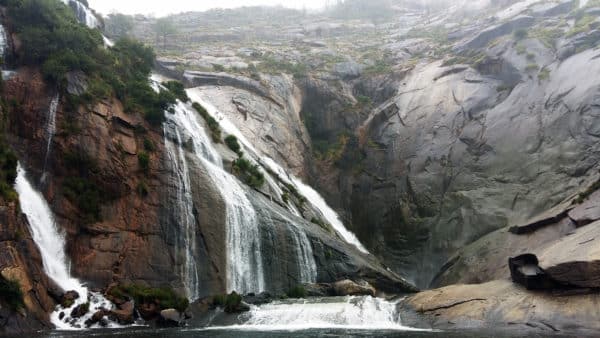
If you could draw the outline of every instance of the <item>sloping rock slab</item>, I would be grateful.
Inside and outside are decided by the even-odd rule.
[[[529,291],[506,280],[498,280],[483,284],[469,285],[455,285],[423,292],[407,298],[400,305],[403,311],[402,322],[404,326],[445,329],[460,329],[491,328],[495,329],[510,328],[517,330],[530,330],[548,332],[566,331],[570,332],[600,330],[600,310],[597,305],[600,300],[600,294],[590,294],[559,297],[551,293]]]
[[[582,204],[578,205],[567,214],[578,226],[583,226],[593,222],[600,219],[600,191],[596,191],[585,200]]]
[[[491,28],[484,30],[471,40],[467,42],[462,46],[458,46],[457,50],[475,49],[482,48],[488,45],[489,42],[501,36],[506,35],[511,33],[515,30],[523,28],[527,28],[531,26],[535,23],[535,18],[528,16],[519,16],[507,22]]]
[[[590,288],[600,288],[600,222],[595,222],[584,227],[577,229],[574,234],[563,238],[545,249],[537,255],[539,259],[539,266],[552,278],[561,283],[577,287]]]
[[[514,234],[525,234],[534,232],[539,229],[549,225],[552,225],[557,223],[564,218],[568,216],[569,211],[573,209],[574,207],[569,199],[553,208],[533,218],[521,225],[517,225],[510,228],[509,231]]]

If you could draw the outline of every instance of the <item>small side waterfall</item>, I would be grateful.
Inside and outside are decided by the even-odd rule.
[[[84,24],[90,28],[97,28],[99,25],[98,19],[96,17],[89,8],[80,2],[76,0],[61,0],[64,4],[70,6],[73,10],[78,20],[83,24]]]
[[[167,124],[173,125],[179,135],[184,135],[185,139],[178,142],[180,151],[184,151],[182,147],[190,141],[193,146],[193,152],[209,172],[211,178],[220,192],[226,205],[226,218],[227,226],[226,230],[227,246],[227,290],[242,293],[263,291],[265,287],[260,239],[260,234],[256,212],[247,197],[245,191],[235,177],[223,170],[221,158],[204,130],[197,120],[198,113],[188,105],[178,102],[173,113],[167,113]],[[193,204],[191,192],[186,203]],[[179,159],[180,163],[185,159]]]
[[[0,56],[4,57],[7,51],[8,47],[8,39],[6,31],[3,25],[0,24]]]
[[[87,288],[77,279],[70,276],[69,261],[65,252],[65,239],[58,228],[50,208],[43,196],[35,190],[27,178],[25,170],[19,164],[17,170],[18,174],[15,184],[15,188],[18,194],[21,208],[28,220],[33,239],[41,252],[45,274],[66,291],[75,290],[80,296],[71,307],[64,309],[59,306],[51,315],[51,321],[57,328],[64,329],[82,328],[87,320],[100,308],[111,309],[112,304],[104,298],[101,294],[89,292]],[[68,317],[73,308],[85,303],[89,303],[90,312],[83,317],[75,319]],[[64,317],[61,321],[60,312],[64,312]],[[112,328],[117,325],[111,323]]]
[[[46,177],[46,171],[49,158],[51,151],[52,143],[56,130],[56,114],[58,106],[59,100],[59,94],[57,93],[51,101],[48,110],[46,126],[46,134],[47,144],[42,176],[41,181],[44,182]]]

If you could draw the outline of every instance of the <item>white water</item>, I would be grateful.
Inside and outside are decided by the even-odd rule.
[[[77,0],[61,0],[65,5],[70,6],[73,4],[75,8],[74,7],[75,14],[79,21],[84,24],[90,28],[98,28],[99,24],[98,20],[91,10]]]
[[[337,214],[325,201],[320,194],[310,187],[291,175],[287,174],[285,170],[269,157],[263,156],[260,162],[268,167],[282,178],[287,179],[289,183],[293,184],[298,190],[321,213],[326,220],[345,241],[351,244],[364,253],[368,252],[353,233],[347,230],[339,218]],[[190,89],[186,92],[192,100],[201,104],[207,111],[214,118],[218,121],[222,129],[229,134],[235,135],[244,147],[245,152],[259,158],[259,154],[256,150],[233,123],[224,115],[219,112],[215,107],[206,100],[201,92],[197,89]],[[289,209],[294,212],[292,208]]]
[[[8,40],[6,31],[3,25],[0,24],[0,56],[4,57],[6,52],[8,48]]]
[[[51,321],[58,329],[71,329],[83,327],[85,321],[91,317],[96,310],[102,308],[111,309],[112,304],[100,294],[88,292],[87,288],[77,279],[70,276],[69,261],[65,252],[65,238],[58,228],[50,208],[42,195],[36,191],[27,179],[25,170],[19,164],[17,169],[18,175],[15,184],[15,188],[19,196],[20,207],[27,218],[33,238],[41,253],[45,273],[65,291],[75,290],[80,296],[70,308],[62,309],[59,305],[51,315]],[[70,312],[77,306],[90,301],[90,313],[76,320],[69,317]],[[65,320],[59,319],[60,312],[65,312]],[[118,327],[114,324],[109,324],[113,327]]]
[[[417,329],[410,328],[402,325],[396,303],[373,297],[367,296],[363,297],[344,297],[275,302],[259,306],[253,306],[249,312],[240,318],[245,319],[245,324],[222,327],[210,327],[215,330],[228,329],[270,331],[298,331],[312,329],[332,329],[381,330],[417,331]]]
[[[49,157],[51,152],[52,142],[54,136],[56,131],[56,114],[58,106],[59,100],[59,94],[57,93],[51,101],[48,110],[46,126],[46,134],[47,144],[42,177],[42,183],[45,179],[46,175],[46,169]]]
[[[199,298],[199,289],[197,264],[195,260],[197,246],[195,233],[196,221],[193,211],[193,200],[188,166],[181,140],[181,136],[179,130],[175,129],[177,145],[166,138],[168,134],[165,126],[165,145],[169,162],[177,176],[176,195],[176,203],[173,215],[176,217],[182,232],[184,236],[178,236],[177,242],[178,250],[184,252],[184,262],[181,273],[186,291],[186,296],[192,301]]]
[[[235,291],[239,293],[259,292],[264,291],[265,287],[260,235],[256,213],[245,192],[235,177],[223,170],[221,157],[213,146],[208,136],[198,121],[198,113],[189,105],[178,102],[173,113],[166,113],[168,123],[175,125],[177,132],[184,135],[185,139],[178,142],[182,151],[182,145],[187,144],[188,138],[193,145],[193,152],[208,171],[210,176],[223,198],[226,208],[227,268],[227,292]],[[192,197],[190,192],[187,203],[193,204]]]

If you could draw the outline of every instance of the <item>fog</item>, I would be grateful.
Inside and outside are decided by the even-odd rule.
[[[126,1],[120,0],[89,0],[90,6],[100,13],[107,14],[114,12],[118,12],[126,14],[151,14],[159,16],[188,11],[202,11],[214,8],[232,8],[246,6],[274,6],[281,5],[285,7],[315,9],[323,8],[328,2],[324,0],[299,0],[294,1],[276,0],[223,0],[217,1],[209,0],[172,0],[168,1],[156,0],[130,0]]]

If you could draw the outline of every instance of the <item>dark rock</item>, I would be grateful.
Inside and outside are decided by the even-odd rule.
[[[119,308],[115,310],[111,310],[109,314],[109,318],[120,323],[120,324],[125,325],[132,324],[134,321],[134,301],[129,301],[119,306]]]
[[[355,282],[351,280],[344,280],[333,283],[332,287],[334,292],[336,296],[357,296],[362,295],[375,296],[376,291],[368,282],[364,281]]]
[[[109,311],[103,310],[99,310],[93,314],[92,317],[87,320],[86,321],[85,323],[86,327],[89,327],[97,323],[101,323],[99,324],[102,325],[101,321],[105,318],[103,317],[109,313]]]
[[[541,290],[556,288],[556,284],[538,265],[538,260],[536,256],[532,254],[524,254],[519,256],[509,258],[508,261],[510,271],[513,282],[523,285],[529,290]]]
[[[467,42],[463,45],[458,47],[458,50],[477,49],[487,46],[489,42],[501,36],[509,34],[518,29],[527,28],[535,23],[535,18],[528,16],[519,16],[505,23],[484,30],[471,40]]]
[[[304,286],[307,298],[308,297],[318,297],[331,296],[335,295],[335,291],[333,289],[331,284],[327,283],[318,283],[314,284],[305,284]]]
[[[160,312],[160,317],[158,321],[159,326],[164,327],[174,327],[181,326],[184,321],[184,315],[175,309],[165,309]]]
[[[62,320],[65,316],[65,312],[63,311],[62,310],[59,314],[59,319]]]
[[[155,318],[160,315],[160,309],[158,305],[153,302],[138,304],[137,309],[141,317],[145,320],[150,320]]]
[[[75,291],[68,291],[63,294],[63,295],[60,302],[62,307],[64,308],[68,308],[72,306],[74,304],[75,300],[79,298],[81,296]]]
[[[70,316],[73,318],[79,318],[83,316],[89,312],[89,303],[84,303],[75,307],[71,312]]]
[[[257,305],[259,305],[266,304],[272,302],[273,298],[271,294],[267,292],[263,292],[257,295],[253,294],[251,294],[245,295],[242,300],[248,304]]]

